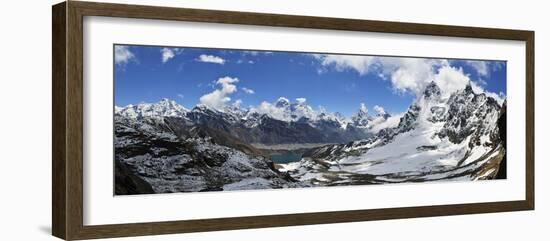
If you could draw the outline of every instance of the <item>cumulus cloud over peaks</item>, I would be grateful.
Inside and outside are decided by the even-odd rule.
[[[446,65],[439,68],[437,74],[433,77],[435,82],[439,86],[443,93],[449,95],[454,92],[464,89],[470,82],[470,78],[465,74],[461,68],[452,67],[448,65]]]
[[[386,119],[382,118],[377,118],[375,119],[371,122],[372,128],[371,130],[376,133],[383,129],[397,127],[399,123],[401,118],[405,113],[398,113]]]
[[[266,114],[271,117],[279,120],[290,121],[296,121],[303,117],[308,118],[313,120],[317,118],[317,117],[320,112],[315,111],[312,107],[306,104],[306,98],[296,98],[296,102],[292,103],[285,97],[281,97],[274,103],[270,103],[264,100],[260,105],[250,108],[250,112],[262,114]]]
[[[470,84],[470,77],[463,72],[462,68],[458,68],[450,65],[448,61],[442,60],[432,60],[407,58],[402,60],[395,71],[389,73],[393,88],[402,92],[411,92],[418,96],[422,93],[426,86],[433,81],[439,86],[444,96],[448,96],[454,92],[464,89],[469,82]]]
[[[202,54],[198,57],[197,61],[202,62],[209,63],[222,64],[222,66],[225,62],[226,61],[222,58],[217,56],[211,55]]]
[[[242,104],[242,100],[240,99],[238,99],[234,102],[233,102],[232,106],[236,108],[240,108]]]
[[[124,65],[126,64],[130,61],[135,59],[135,55],[131,52],[128,46],[115,45],[114,49],[115,51],[114,57],[115,61],[115,64],[120,65]]]
[[[434,71],[441,65],[446,64],[442,61],[438,61],[416,58],[385,58],[378,61],[383,75],[390,79],[393,88],[399,92],[411,92],[416,95],[422,92],[426,85],[433,80]]]
[[[389,57],[342,55],[334,55],[312,54],[311,56],[318,60],[321,66],[326,70],[332,68],[337,71],[353,70],[360,75],[364,75],[373,73],[384,79],[390,80],[393,88],[399,92],[405,92],[420,93],[425,86],[431,81],[437,67],[442,65],[447,61],[441,60],[436,60],[417,58]]]
[[[471,82],[471,86],[473,91],[477,94],[484,93],[488,96],[493,98],[494,99],[501,105],[503,104],[506,98],[506,96],[503,92],[497,93],[486,91],[479,85],[475,82]]]
[[[311,56],[317,60],[323,69],[321,73],[330,69],[337,71],[353,70],[360,75],[374,74],[380,78],[391,81],[391,86],[397,93],[411,93],[417,96],[421,94],[424,89],[430,82],[435,81],[442,90],[443,95],[449,95],[454,92],[465,88],[468,83],[473,82],[467,74],[460,67],[452,66],[449,61],[441,59],[414,58],[398,57],[360,56],[312,54]],[[498,62],[492,63],[485,61],[465,61],[465,63],[473,67],[478,72],[480,76],[486,76],[490,74],[491,68],[498,68],[502,65]],[[482,86],[478,86],[480,92],[483,92],[490,96],[499,96],[499,94],[491,93],[484,90]]]
[[[218,79],[215,84],[221,88],[216,89],[212,92],[207,94],[200,97],[200,103],[215,109],[219,110],[223,110],[227,103],[231,101],[231,97],[227,96],[235,92],[236,92],[237,88],[235,83],[239,82],[239,79],[226,76]]]
[[[287,98],[283,97],[279,97],[277,101],[278,102],[284,102],[289,103],[289,100]]]
[[[373,108],[373,110],[379,115],[385,115],[386,113],[383,107],[376,105]]]
[[[360,107],[359,109],[361,112],[368,113],[368,110],[365,104],[366,103],[360,103]]]

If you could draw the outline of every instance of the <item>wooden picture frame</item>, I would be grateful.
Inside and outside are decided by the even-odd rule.
[[[534,35],[533,31],[468,27],[346,19],[268,14],[129,5],[103,3],[68,1],[53,6],[52,24],[53,28],[52,55],[52,92],[53,115],[52,128],[52,231],[54,236],[67,240],[71,240],[195,232],[333,223],[469,214],[527,210],[534,210]],[[83,61],[83,16],[102,16],[124,18],[132,18],[270,26],[407,34],[522,41],[526,43],[525,55],[526,67],[526,117],[525,200],[482,203],[410,207],[276,215],[159,222],[88,226],[83,224]]]

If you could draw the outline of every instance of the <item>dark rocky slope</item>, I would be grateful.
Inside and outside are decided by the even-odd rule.
[[[120,117],[115,119],[115,162],[122,164],[118,170],[120,178],[116,179],[117,193],[131,194],[147,193],[151,190],[146,189],[144,183],[138,180],[142,179],[152,187],[154,193],[187,192],[244,189],[250,189],[294,187],[298,185],[289,175],[281,173],[274,168],[271,160],[262,156],[260,151],[233,138],[220,132],[215,135],[208,128],[192,128],[185,132],[184,126],[185,120],[178,120],[174,118],[166,118],[156,119],[146,118],[135,120]]]

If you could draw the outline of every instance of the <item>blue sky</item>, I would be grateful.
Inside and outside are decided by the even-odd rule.
[[[115,105],[120,106],[145,102],[156,102],[163,98],[172,99],[189,109],[200,103],[212,104],[217,106],[234,104],[237,100],[241,107],[257,106],[264,101],[274,102],[281,96],[293,101],[297,98],[305,98],[307,104],[316,109],[322,105],[328,112],[339,112],[347,116],[352,116],[363,102],[370,111],[376,105],[383,107],[387,113],[399,113],[405,111],[424,86],[431,80],[443,83],[451,91],[461,87],[466,81],[470,81],[481,91],[504,99],[506,93],[506,63],[502,61],[479,61],[363,56],[285,52],[250,51],[196,48],[169,48],[149,46],[114,45],[114,61]]]

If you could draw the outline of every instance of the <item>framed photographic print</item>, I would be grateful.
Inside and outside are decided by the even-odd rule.
[[[313,17],[70,1],[53,6],[53,226],[53,235],[69,240],[361,221],[526,210],[534,210],[534,32],[530,31]]]

